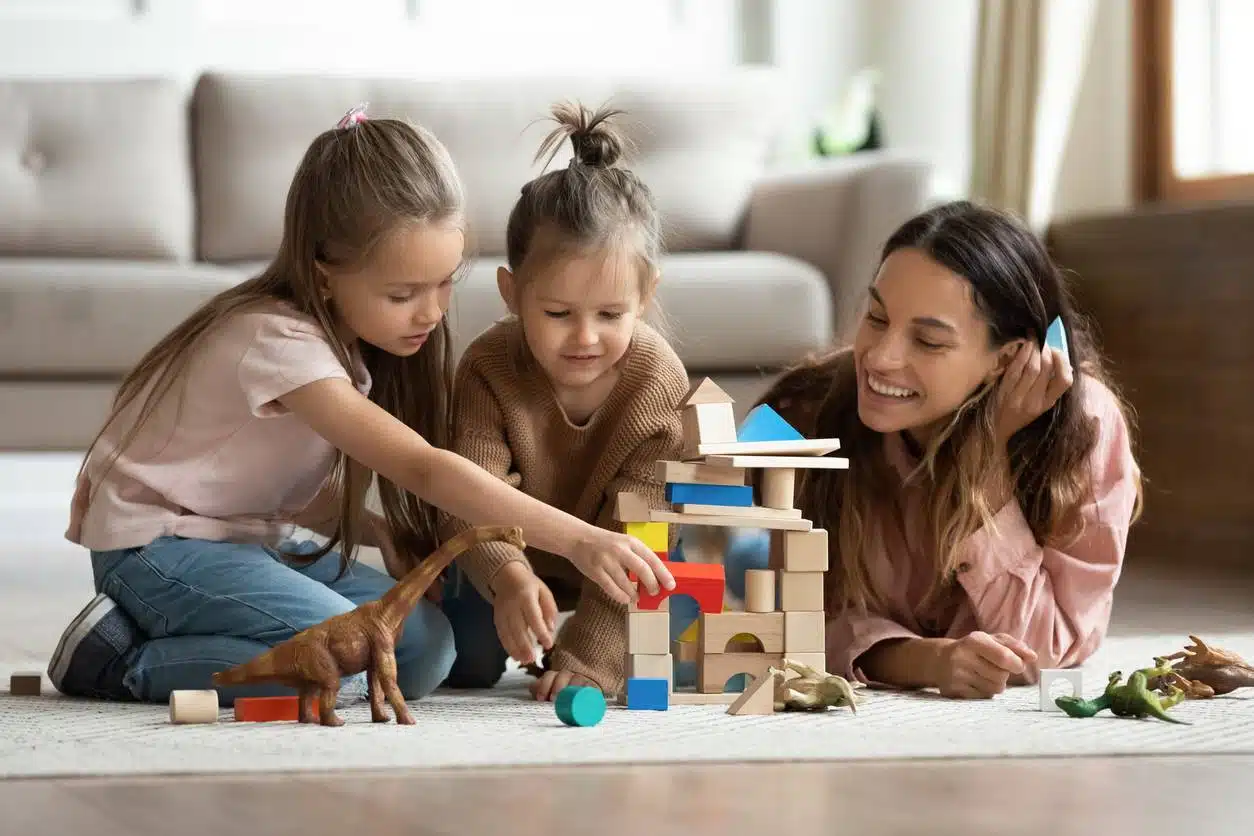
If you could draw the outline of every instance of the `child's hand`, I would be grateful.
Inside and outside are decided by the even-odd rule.
[[[529,686],[533,697],[538,701],[553,701],[563,688],[570,686],[588,686],[597,687],[595,682],[582,675],[568,671],[557,671],[551,670],[546,672]]]
[[[675,585],[674,578],[659,557],[637,538],[589,525],[589,533],[576,544],[569,558],[581,573],[599,585],[612,600],[625,605],[634,600],[636,588],[628,573],[633,571],[651,595],[657,594],[661,587],[671,591]]]
[[[494,621],[502,646],[510,656],[522,664],[535,662],[534,642],[538,641],[546,650],[552,647],[558,612],[552,592],[527,564],[521,561],[512,561],[500,569],[493,580],[494,602]]]
[[[1010,677],[1024,675],[1028,665],[1036,660],[1036,653],[1020,640],[1003,633],[992,635],[982,632],[974,632],[947,645],[940,655],[937,682],[941,696],[963,698],[989,698],[1004,691]]]
[[[1024,340],[1020,345],[1018,352],[1001,377],[996,394],[999,412],[998,435],[1004,444],[1018,431],[1029,424],[1053,406],[1073,382],[1072,368],[1066,358],[1053,348],[1047,348],[1042,352],[1033,342]]]

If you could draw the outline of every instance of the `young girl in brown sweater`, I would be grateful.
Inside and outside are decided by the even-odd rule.
[[[537,159],[571,139],[575,157],[567,168],[549,172],[525,184],[507,224],[507,266],[498,269],[498,286],[510,315],[478,337],[463,354],[454,382],[453,450],[526,493],[600,527],[616,529],[612,510],[620,490],[642,494],[654,508],[665,507],[664,484],[654,478],[655,461],[679,457],[683,445],[679,406],[688,391],[688,378],[679,358],[658,331],[643,321],[659,279],[660,222],[650,191],[633,173],[617,165],[624,143],[607,121],[617,112],[563,104],[552,109],[559,126],[542,143]],[[531,687],[537,700],[552,700],[565,685],[593,685],[614,693],[622,686],[626,651],[625,608],[559,558],[530,547],[525,554],[506,544],[490,543],[460,557],[445,589],[443,607],[453,627],[457,656],[445,684],[455,688],[491,687],[500,677],[509,656],[525,664],[534,661],[533,638],[548,650],[549,667]],[[469,524],[446,516],[442,534],[451,537]],[[573,607],[574,613],[554,637],[557,612]]]

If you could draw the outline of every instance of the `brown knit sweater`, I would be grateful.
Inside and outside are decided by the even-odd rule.
[[[453,409],[453,450],[531,496],[603,528],[623,530],[613,519],[614,500],[620,490],[642,494],[653,508],[665,508],[664,484],[654,478],[655,461],[678,458],[682,449],[682,424],[678,409],[689,388],[686,372],[676,353],[656,331],[641,322],[620,365],[620,378],[604,404],[581,426],[572,425],[556,399],[548,379],[528,355],[519,322],[505,319],[477,338],[464,352],[455,378]],[[617,692],[623,684],[626,643],[625,607],[612,601],[565,558],[529,547],[525,556],[510,545],[494,541],[465,554],[457,562],[487,601],[493,601],[491,585],[497,570],[511,561],[529,560],[534,571],[551,586],[561,606],[561,587],[580,589],[574,611],[557,636],[550,667],[585,675],[607,692]],[[443,518],[442,540],[470,527],[466,522],[446,514]]]

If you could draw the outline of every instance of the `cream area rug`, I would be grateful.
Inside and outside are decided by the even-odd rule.
[[[673,706],[667,712],[631,711],[611,704],[602,721],[594,727],[566,727],[557,719],[553,705],[530,701],[524,675],[512,673],[493,691],[440,693],[412,704],[417,725],[372,724],[364,702],[340,710],[347,724],[336,729],[287,723],[235,723],[225,708],[215,725],[171,725],[164,705],[118,705],[53,696],[0,696],[0,773],[1,777],[221,773],[647,762],[886,759],[1240,753],[1254,753],[1254,689],[1178,705],[1170,713],[1191,725],[1110,717],[1108,711],[1087,720],[1040,712],[1037,687],[1017,688],[988,701],[954,701],[927,693],[907,694],[873,691],[855,715],[847,709],[741,717],[727,715],[725,706]],[[1083,670],[1085,697],[1102,692],[1108,672],[1150,666],[1154,655],[1178,651],[1188,640],[1183,635],[1112,638]],[[1254,634],[1203,635],[1203,639],[1254,660]],[[6,683],[12,666],[0,666]]]

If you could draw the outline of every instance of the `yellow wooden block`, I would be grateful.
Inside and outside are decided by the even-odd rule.
[[[669,551],[669,524],[661,522],[625,522],[625,533],[641,540],[651,551],[664,553]]]

